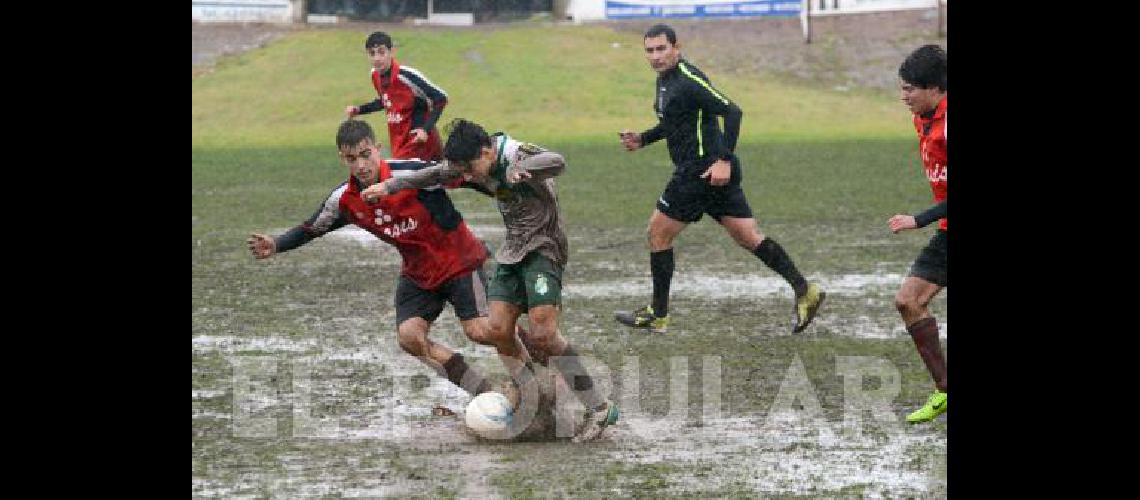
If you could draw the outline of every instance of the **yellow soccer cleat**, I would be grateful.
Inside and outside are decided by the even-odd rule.
[[[813,283],[808,285],[807,291],[803,295],[796,297],[793,324],[793,333],[797,333],[801,332],[809,325],[816,315],[818,310],[827,294],[816,284]]]

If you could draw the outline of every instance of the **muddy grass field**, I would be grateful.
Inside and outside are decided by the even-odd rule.
[[[487,444],[463,432],[458,418],[432,415],[436,404],[461,412],[468,396],[401,352],[395,340],[392,298],[399,254],[360,231],[345,229],[265,262],[253,262],[243,245],[245,231],[283,232],[288,226],[233,227],[195,233],[193,274],[192,395],[194,494],[201,497],[396,496],[524,497],[558,495],[608,496],[937,495],[945,491],[945,419],[923,427],[905,427],[901,416],[923,402],[931,384],[892,308],[893,292],[924,237],[888,237],[872,217],[806,219],[790,213],[761,225],[788,248],[808,276],[823,283],[830,296],[817,322],[801,335],[789,334],[790,288],[754,258],[734,246],[706,219],[680,237],[672,306],[675,322],[666,336],[653,336],[619,326],[611,319],[614,308],[634,308],[648,300],[649,285],[641,223],[599,228],[570,215],[572,262],[566,271],[563,329],[623,405],[622,422],[599,442],[583,445],[565,443]],[[452,312],[445,312],[433,330],[433,337],[457,348],[487,374],[504,374],[490,350],[466,341]],[[473,192],[453,195],[476,232],[494,244],[503,236],[490,202]],[[241,216],[205,201],[196,206],[196,223]],[[877,392],[888,405],[878,413],[850,395]],[[641,210],[629,210],[633,219],[648,213],[655,192],[647,186]],[[322,194],[296,188],[306,210]],[[204,200],[226,197],[226,187],[201,193]],[[945,300],[934,303],[935,315],[945,318]],[[758,196],[753,206],[762,214],[767,204]],[[565,146],[569,158],[588,154]]]
[[[361,231],[347,228],[266,261],[254,262],[243,242],[250,231],[278,234],[307,217],[342,178],[331,147],[195,148],[193,162],[192,279],[192,496],[233,498],[836,497],[943,497],[946,493],[946,420],[908,427],[902,417],[925,401],[932,385],[892,305],[894,292],[931,230],[892,236],[885,226],[891,214],[927,207],[931,199],[910,136],[895,139],[741,143],[738,153],[747,163],[744,186],[763,232],[780,241],[809,279],[819,281],[830,294],[818,320],[802,334],[790,334],[791,290],[780,278],[735,244],[708,218],[688,228],[677,241],[669,334],[655,336],[615,324],[612,311],[645,305],[650,291],[644,224],[669,174],[664,149],[614,158],[616,144],[576,140],[543,144],[566,155],[569,170],[558,182],[570,239],[571,261],[564,275],[562,333],[577,346],[602,386],[623,405],[621,422],[597,442],[489,442],[462,429],[462,412],[469,397],[401,351],[396,342],[392,299],[400,262],[398,252]],[[493,350],[468,342],[449,308],[434,326],[432,337],[457,349],[485,374],[504,376]],[[503,237],[501,220],[491,201],[475,192],[457,191],[451,196],[475,232],[496,247]],[[946,339],[944,294],[931,305]],[[437,415],[437,405],[459,414]]]

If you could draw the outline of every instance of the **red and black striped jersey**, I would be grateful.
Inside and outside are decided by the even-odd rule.
[[[402,67],[394,58],[388,72],[382,74],[373,68],[371,72],[371,81],[382,106],[386,110],[392,157],[407,159],[414,158],[437,161],[442,159],[442,142],[434,124],[447,102],[447,94],[418,71],[411,67]],[[414,142],[409,133],[415,128],[423,128],[428,134],[427,141],[420,143]]]

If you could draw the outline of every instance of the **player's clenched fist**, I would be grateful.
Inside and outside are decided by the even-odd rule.
[[[625,130],[618,133],[623,146],[629,151],[632,151],[641,148],[641,141],[640,134],[629,130]]]
[[[383,198],[388,195],[387,181],[370,186],[361,192],[361,198],[368,203],[375,203],[379,201]]]

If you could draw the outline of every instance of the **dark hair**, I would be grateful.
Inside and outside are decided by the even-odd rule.
[[[392,40],[389,35],[380,31],[370,34],[365,43],[365,48],[367,49],[383,45],[391,49],[392,47]]]
[[[491,138],[481,126],[473,122],[457,117],[444,128],[450,130],[443,152],[444,158],[451,162],[470,162],[479,156],[481,148],[492,146]]]
[[[336,142],[338,148],[355,146],[360,143],[363,139],[368,138],[374,143],[376,142],[374,132],[367,122],[360,120],[349,119],[341,123],[337,131]]]
[[[947,91],[947,76],[946,53],[939,45],[930,44],[920,47],[911,53],[900,66],[898,72],[900,78],[905,82],[924,89],[933,87],[937,87],[943,91]]]
[[[670,26],[663,24],[656,24],[647,30],[644,37],[645,39],[659,36],[664,34],[671,45],[676,45],[676,35],[674,31]]]

